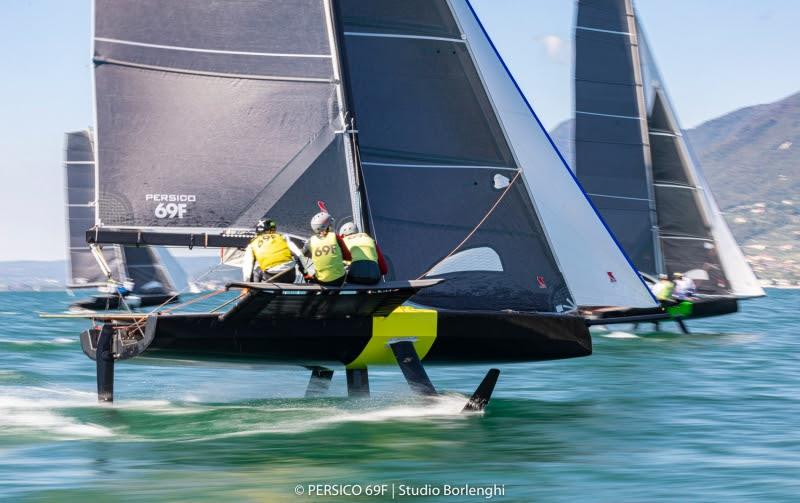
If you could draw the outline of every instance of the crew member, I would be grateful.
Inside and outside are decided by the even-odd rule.
[[[667,302],[671,301],[671,297],[675,286],[673,282],[669,280],[668,276],[665,274],[659,274],[659,280],[652,288],[652,292],[658,301]]]
[[[255,227],[256,235],[247,246],[242,264],[243,281],[263,282],[268,280],[283,283],[293,283],[296,277],[295,258],[301,257],[301,252],[288,236],[278,233],[276,222],[268,218],[261,218]]]
[[[675,272],[673,275],[675,286],[674,292],[673,294],[675,298],[683,300],[693,296],[696,288],[694,281],[690,278],[685,276],[679,272]]]
[[[306,243],[303,249],[303,254],[310,258],[315,270],[313,276],[305,276],[309,279],[319,284],[329,286],[341,286],[346,279],[344,260],[352,260],[351,254],[343,241],[331,230],[332,218],[327,212],[320,212],[311,219],[311,226],[314,233]]]
[[[339,229],[340,236],[350,252],[352,260],[347,273],[347,282],[357,284],[373,285],[379,282],[382,275],[387,273],[387,265],[380,249],[372,238],[366,233],[360,231],[354,222],[348,222]]]

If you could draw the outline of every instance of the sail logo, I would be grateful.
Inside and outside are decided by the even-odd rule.
[[[172,219],[176,218],[183,219],[188,212],[187,203],[196,202],[196,196],[185,194],[145,194],[145,201],[157,202],[154,212],[155,217],[161,219],[167,218]]]

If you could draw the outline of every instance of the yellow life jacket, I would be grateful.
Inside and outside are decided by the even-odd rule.
[[[309,247],[311,254],[311,259],[316,271],[316,277],[319,281],[326,282],[334,281],[341,278],[345,273],[345,269],[342,254],[337,242],[336,234],[332,232],[328,232],[323,238],[316,235],[312,236],[309,241]]]
[[[344,237],[343,239],[352,256],[352,262],[367,260],[378,263],[378,256],[375,242],[367,233],[356,233]]]
[[[271,268],[292,261],[293,257],[285,238],[281,234],[273,233],[267,233],[258,235],[251,241],[250,246],[256,262],[263,272]]]
[[[668,281],[660,281],[656,286],[655,292],[657,300],[662,301],[670,300],[672,296],[675,286],[673,282],[666,280]]]

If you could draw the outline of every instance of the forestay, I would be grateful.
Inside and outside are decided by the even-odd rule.
[[[342,111],[327,4],[324,0],[196,2],[164,2],[156,0],[96,0],[95,5],[95,72],[99,189],[96,223],[111,228],[250,228],[265,212],[278,221],[282,231],[307,233],[307,220],[319,199],[325,199],[332,213],[343,218],[353,214]]]

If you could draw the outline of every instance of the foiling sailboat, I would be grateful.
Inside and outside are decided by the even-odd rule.
[[[696,286],[696,294],[666,306],[667,312],[686,330],[682,320],[730,313],[738,310],[738,300],[765,295],[730,231],[682,133],[680,125],[630,0],[579,0],[575,33],[575,169],[579,180],[639,271],[652,283],[658,275],[680,273],[692,279]],[[595,316],[611,319],[621,316],[659,314],[657,309],[615,309],[594,310]]]
[[[369,393],[368,366],[398,364],[413,390],[426,394],[436,393],[421,363],[499,363],[559,359],[590,355],[592,346],[586,320],[575,311],[580,305],[656,306],[654,300],[581,191],[511,77],[467,0],[263,0],[247,2],[181,2],[96,0],[94,45],[98,192],[95,224],[85,235],[90,244],[245,247],[250,227],[264,214],[277,222],[280,232],[308,236],[308,220],[319,199],[339,219],[351,219],[377,239],[391,268],[385,282],[369,287],[234,282],[227,287],[243,291],[225,310],[200,313],[154,312],[145,315],[94,315],[95,326],[80,336],[85,353],[96,361],[99,399],[112,401],[114,362],[138,356],[189,360],[206,359],[301,365],[311,370],[310,395],[326,388],[336,366],[345,366],[349,395]],[[491,369],[467,407],[482,410],[490,396],[499,372]]]
[[[67,288],[71,290],[96,288],[100,291],[90,298],[76,302],[70,307],[79,309],[104,310],[150,306],[179,301],[177,292],[168,269],[163,265],[156,251],[146,246],[120,246],[90,247],[86,242],[85,230],[94,224],[96,199],[95,190],[95,162],[91,131],[84,130],[65,134],[65,175],[68,242],[68,280]],[[123,296],[116,288],[125,285],[129,291]],[[99,255],[100,261],[96,260],[95,255]]]

